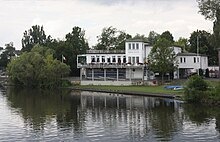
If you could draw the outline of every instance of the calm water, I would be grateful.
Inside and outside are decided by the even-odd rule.
[[[0,141],[80,141],[91,142],[95,141],[106,142],[148,141],[220,141],[220,110],[216,107],[209,107],[183,104],[177,101],[155,98],[119,95],[104,93],[80,92],[72,92],[56,90],[52,92],[48,92],[37,90],[0,89]]]

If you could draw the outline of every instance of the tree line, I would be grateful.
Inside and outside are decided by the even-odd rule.
[[[103,50],[125,50],[125,41],[132,38],[135,39],[140,39],[144,40],[153,46],[161,45],[158,42],[164,41],[164,39],[168,41],[170,46],[177,46],[181,47],[183,52],[197,52],[197,46],[199,46],[199,54],[207,54],[209,61],[209,65],[218,65],[217,49],[220,48],[220,9],[220,2],[216,0],[211,1],[203,0],[197,0],[200,9],[200,13],[205,16],[206,19],[213,21],[213,34],[203,30],[197,30],[192,32],[189,39],[182,37],[175,41],[170,31],[164,31],[161,35],[154,31],[150,31],[148,35],[143,35],[137,34],[133,37],[129,34],[124,31],[115,28],[111,26],[103,28],[100,35],[97,36],[97,44],[90,48],[85,34],[85,30],[79,27],[73,27],[71,32],[67,33],[63,40],[53,39],[51,35],[47,35],[44,30],[43,26],[37,25],[32,26],[29,30],[24,31],[22,39],[22,47],[21,51],[22,53],[31,51],[35,45],[39,45],[50,49],[54,51],[54,58],[61,61],[63,56],[67,59],[63,62],[70,66],[70,75],[75,76],[79,75],[79,71],[77,68],[77,55],[86,53],[86,50],[90,49]],[[0,56],[0,66],[6,67],[11,57],[14,53],[15,49],[12,44],[6,44],[5,51]],[[199,39],[199,42],[196,40]]]

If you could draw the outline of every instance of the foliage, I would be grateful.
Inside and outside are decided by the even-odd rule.
[[[200,54],[204,54],[208,56],[208,61],[209,65],[214,65],[216,64],[218,59],[217,54],[218,53],[216,49],[211,43],[212,43],[212,35],[209,33],[203,30],[204,31],[194,31],[191,35],[189,40],[190,46],[187,50],[190,52],[195,53],[197,53],[197,45],[198,47],[198,53]]]
[[[59,42],[55,48],[56,52],[56,58],[62,60],[62,55],[65,56],[66,60],[66,61],[63,62],[70,66],[71,71],[71,75],[79,75],[79,71],[77,68],[77,55],[81,54],[85,54],[89,47],[88,43],[85,37],[85,31],[79,27],[73,27],[72,32],[68,33],[65,38],[65,39],[64,43],[63,41]]]
[[[162,33],[160,37],[161,38],[163,38],[171,42],[172,43],[174,43],[174,39],[172,35],[169,31],[166,31]]]
[[[33,45],[39,44],[43,46],[46,46],[51,40],[51,36],[46,36],[45,32],[43,28],[43,26],[35,25],[33,26],[32,27],[32,28],[24,32],[22,40],[22,49],[23,53],[25,51],[31,51],[31,49],[35,46]]]
[[[220,37],[220,1],[218,0],[197,0],[199,5],[200,10],[198,11],[204,16],[206,17],[204,18],[215,22],[212,23],[214,24],[213,29],[213,46],[216,48],[220,48],[220,39],[219,41]]]
[[[150,31],[148,37],[147,36],[148,42],[152,45],[154,45],[156,42],[160,37],[161,36],[157,33],[153,31]]]
[[[165,73],[169,73],[174,71],[177,67],[177,62],[175,53],[173,48],[171,48],[172,43],[166,39],[162,38],[163,39],[159,39],[153,47],[148,57],[149,59],[149,67],[151,71],[160,73],[162,76],[162,84],[163,82],[163,77]]]
[[[181,47],[182,51],[185,52],[186,52],[186,51],[189,47],[189,42],[187,38],[180,37],[178,40],[178,41],[175,42],[174,45],[175,46]]]
[[[46,50],[44,49],[47,47],[43,47],[38,45],[39,46],[34,47],[30,52],[25,52],[19,57],[13,60],[9,63],[7,67],[7,71],[11,81],[15,84],[18,85],[18,84],[26,87],[41,88],[54,88],[59,86],[61,82],[61,78],[69,73],[69,67],[65,64],[55,59],[54,59],[52,54],[50,54],[51,50],[50,49]]]
[[[6,46],[4,51],[0,56],[0,66],[6,68],[6,67],[9,62],[15,55],[15,47],[13,47],[13,42],[11,42],[7,44],[4,45]]]
[[[131,37],[132,36],[122,31],[118,30],[117,29],[112,27],[113,26],[109,26],[111,27],[103,28],[101,35],[97,36],[98,40],[98,41],[97,45],[94,48],[97,50],[125,50],[125,43],[126,39],[130,39]]]

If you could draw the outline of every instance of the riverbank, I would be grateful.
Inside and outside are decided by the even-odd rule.
[[[173,91],[175,90],[165,89],[164,86],[94,86],[90,85],[92,86],[78,86],[68,87],[68,89],[73,90],[88,91],[97,92],[101,92],[119,94],[131,95],[142,96],[157,97],[175,99],[181,99],[183,94],[183,90]]]

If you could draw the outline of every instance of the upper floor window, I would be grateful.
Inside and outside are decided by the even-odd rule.
[[[131,48],[131,43],[128,44],[129,48],[130,50]]]
[[[194,63],[196,63],[196,57],[194,57]]]
[[[133,42],[132,47],[132,49],[135,49],[135,44]]]
[[[137,51],[139,48],[139,44],[137,42],[136,47]]]
[[[98,63],[99,61],[100,63],[100,57],[98,56],[96,58]]]
[[[105,61],[105,56],[102,56],[102,63],[106,62]]]
[[[112,62],[116,63],[114,62],[116,62],[116,57],[114,56],[112,56]]]
[[[121,63],[121,56],[119,56],[117,57],[118,61],[116,62]]]
[[[91,56],[91,62],[95,62],[95,56]]]

